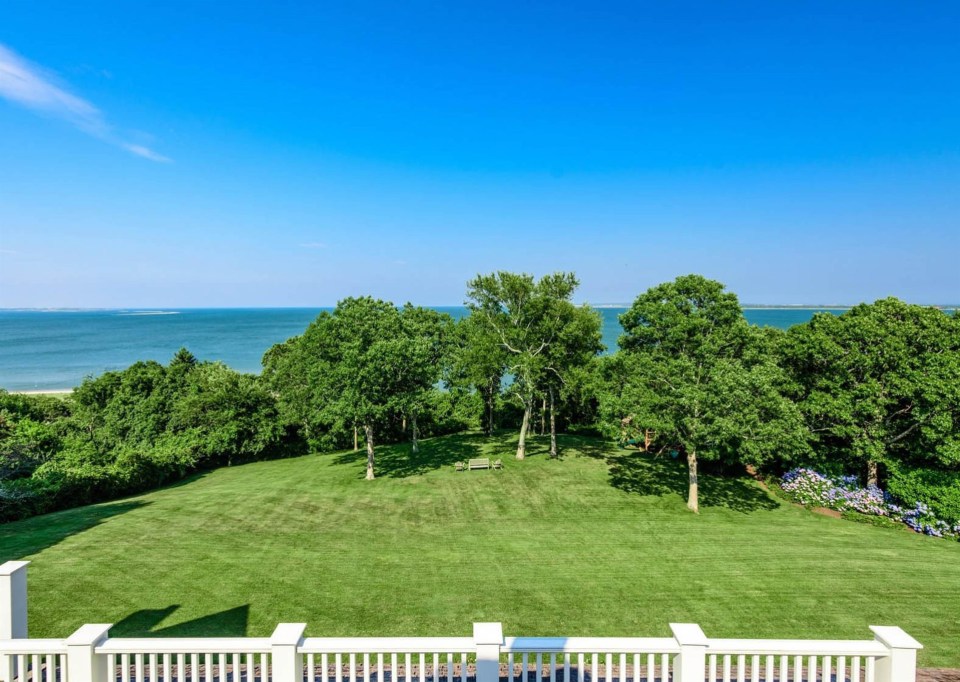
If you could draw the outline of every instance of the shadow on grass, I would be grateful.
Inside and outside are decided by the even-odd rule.
[[[58,543],[73,535],[81,533],[105,522],[111,518],[145,506],[150,503],[142,500],[124,500],[115,502],[91,505],[50,513],[0,525],[0,563],[33,555]]]
[[[505,459],[502,455],[496,453],[496,446],[503,443],[502,439],[490,438],[478,433],[457,434],[420,441],[418,453],[412,453],[410,443],[404,443],[376,447],[376,461],[375,468],[377,477],[401,478],[418,475],[448,466],[452,467],[458,461],[465,461],[472,458],[485,457]],[[362,448],[358,451],[339,454],[333,462],[337,464],[351,464],[366,461],[366,451]]]
[[[111,628],[110,635],[118,637],[201,637],[208,636],[231,637],[241,637],[246,636],[249,617],[249,605],[244,605],[204,616],[182,623],[157,629],[153,629],[178,609],[180,605],[176,604],[164,608],[139,610],[126,616]]]
[[[675,492],[685,498],[687,493],[688,477],[686,462],[641,452],[632,452],[607,457],[611,485],[624,491],[637,494],[661,496]],[[776,509],[780,504],[759,487],[744,479],[700,472],[699,480],[699,503],[701,507],[721,507],[743,513]]]

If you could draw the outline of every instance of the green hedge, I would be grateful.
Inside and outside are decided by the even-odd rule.
[[[911,506],[919,501],[927,505],[937,517],[951,523],[960,523],[960,471],[954,471],[919,468],[908,470],[892,472],[887,482],[887,490],[905,504]]]

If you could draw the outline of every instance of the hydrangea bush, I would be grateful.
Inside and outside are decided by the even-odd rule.
[[[903,507],[894,503],[893,498],[875,485],[860,487],[856,476],[829,477],[809,468],[796,468],[784,474],[780,482],[781,488],[795,501],[806,506],[818,506],[842,512],[850,511],[868,515],[887,517],[904,523],[916,532],[938,537],[951,537],[960,539],[960,523],[953,525],[936,517],[924,503],[918,502],[912,507]]]

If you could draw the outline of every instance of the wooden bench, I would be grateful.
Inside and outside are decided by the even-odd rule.
[[[459,461],[455,462],[455,470],[459,472],[475,469],[487,469],[502,470],[503,466],[502,462],[499,458],[491,464],[489,458],[478,458],[476,459],[472,459],[467,462]]]

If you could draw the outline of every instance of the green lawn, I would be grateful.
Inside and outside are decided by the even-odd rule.
[[[70,510],[0,527],[0,559],[30,558],[30,628],[32,636],[66,636],[83,622],[113,622],[117,635],[268,635],[278,621],[306,622],[313,635],[470,635],[473,620],[500,620],[509,635],[669,635],[668,621],[697,622],[712,636],[869,638],[868,624],[899,624],[923,643],[922,666],[960,666],[960,544],[821,516],[775,501],[748,479],[702,477],[702,514],[687,513],[683,500],[683,464],[618,450],[599,441],[564,438],[565,460],[548,460],[543,439],[533,439],[532,456],[522,463],[511,458],[516,438],[464,435],[425,441],[420,457],[410,460],[407,446],[380,447],[379,480],[363,481],[363,461],[354,453],[312,456],[221,469],[169,488],[122,501]],[[479,455],[504,458],[504,471],[454,473],[453,461]]]

